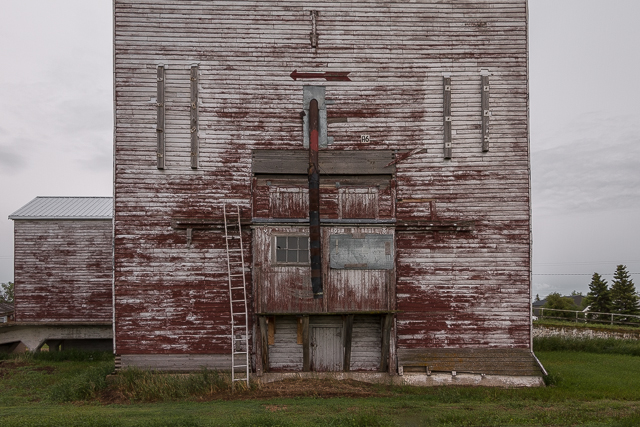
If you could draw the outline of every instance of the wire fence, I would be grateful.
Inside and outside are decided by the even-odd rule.
[[[533,314],[539,319],[550,319],[568,321],[572,321],[578,323],[591,323],[617,325],[636,326],[640,327],[640,315],[635,315],[612,313],[589,312],[543,308],[533,308]]]

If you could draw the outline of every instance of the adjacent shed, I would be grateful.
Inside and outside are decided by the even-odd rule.
[[[5,323],[14,321],[14,305],[8,303],[0,302],[0,323]]]
[[[30,349],[35,350],[48,340],[51,347],[84,347],[88,344],[95,348],[112,349],[112,338],[113,301],[112,297],[113,233],[112,217],[113,201],[111,197],[37,197],[8,217],[14,221],[15,303],[15,327],[30,325],[37,329],[42,326],[60,329],[60,333],[48,331],[46,336],[24,332]],[[74,328],[76,335],[63,332],[64,328]],[[81,332],[85,327],[91,330],[86,334]],[[92,339],[91,343],[79,340]]]
[[[203,366],[250,371],[264,377],[279,372],[368,372],[408,378],[469,374],[480,378],[530,378],[529,384],[540,384],[541,371],[531,350],[530,287],[530,219],[528,49],[527,0],[452,0],[307,2],[300,0],[272,1],[150,1],[115,0],[115,254],[114,287],[116,350],[122,366],[140,366],[170,370],[194,370]]]

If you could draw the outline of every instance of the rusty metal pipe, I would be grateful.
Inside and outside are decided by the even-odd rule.
[[[320,215],[319,211],[320,207],[320,184],[318,160],[319,140],[319,116],[318,101],[314,99],[310,101],[309,112],[309,168],[308,172],[309,182],[309,209],[310,231],[310,250],[311,272],[311,282],[314,299],[319,299],[323,298],[322,266],[321,245]]]

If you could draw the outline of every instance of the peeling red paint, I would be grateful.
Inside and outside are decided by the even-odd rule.
[[[220,229],[195,230],[188,246],[185,228],[171,228],[173,218],[220,218],[221,203],[240,203],[254,228],[244,236],[251,303],[257,312],[397,311],[397,348],[529,347],[530,249],[527,42],[526,2],[507,0],[445,3],[425,0],[410,3],[360,2],[319,4],[318,49],[310,49],[308,11],[297,1],[226,4],[223,10],[214,2],[198,9],[173,2],[162,4],[115,0],[115,290],[117,352],[128,354],[229,353],[229,315],[224,244]],[[328,124],[327,134],[335,140],[325,151],[422,150],[396,163],[394,171],[371,182],[363,179],[355,169],[347,176],[327,176],[321,169],[320,210],[324,246],[330,233],[387,233],[395,235],[395,271],[332,270],[323,262],[326,291],[324,302],[313,301],[306,292],[309,275],[307,267],[272,267],[269,239],[274,232],[305,233],[306,223],[264,225],[260,220],[306,220],[305,176],[252,174],[252,153],[256,150],[302,150],[302,83],[289,79],[291,69],[323,71],[349,69],[351,82],[326,82],[327,117],[345,119]],[[156,169],[156,66],[169,63],[166,73],[166,168]],[[199,169],[191,170],[189,160],[189,66],[199,63]],[[442,73],[452,74],[452,160],[443,160]],[[491,150],[482,153],[480,70],[491,72]],[[394,227],[394,221],[464,221],[475,224],[460,231],[435,231]],[[358,220],[361,224],[328,224],[332,220]]]

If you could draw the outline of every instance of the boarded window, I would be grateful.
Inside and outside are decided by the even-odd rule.
[[[356,236],[349,234],[338,234],[330,236],[330,267],[333,269],[351,269],[374,270],[392,270],[394,267],[394,235],[389,235],[369,234]]]
[[[307,188],[291,187],[270,187],[269,194],[270,218],[307,218],[309,211],[309,197]]]
[[[281,235],[273,237],[275,241],[274,260],[274,264],[287,265],[309,265],[309,238],[306,236],[293,236]]]
[[[373,219],[378,218],[378,209],[379,205],[378,198],[378,188],[375,187],[363,188],[344,187],[339,189],[339,206],[342,219],[362,219],[366,218]]]

